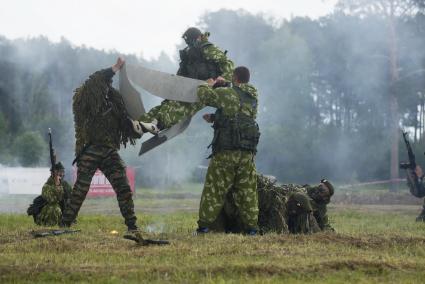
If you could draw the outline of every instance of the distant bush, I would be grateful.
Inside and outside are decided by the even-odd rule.
[[[41,136],[38,132],[32,132],[28,131],[21,134],[14,139],[13,149],[18,161],[21,165],[26,167],[31,166],[36,166],[40,164],[42,158],[45,154],[45,147],[44,142]]]

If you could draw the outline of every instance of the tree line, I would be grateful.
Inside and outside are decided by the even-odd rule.
[[[259,122],[262,133],[257,156],[258,171],[274,175],[284,182],[313,182],[323,177],[344,182],[391,178],[391,165],[394,161],[394,144],[402,161],[405,156],[404,146],[394,134],[402,128],[408,130],[420,163],[425,161],[423,156],[425,127],[425,50],[425,17],[421,9],[421,1],[359,1],[341,1],[335,12],[319,19],[296,17],[276,25],[261,16],[241,11],[222,10],[204,15],[198,26],[211,33],[210,40],[224,50],[236,65],[245,65],[252,70],[252,82],[259,90]],[[49,126],[55,130],[58,151],[68,163],[73,159],[73,129],[71,109],[72,91],[92,72],[100,68],[110,66],[119,52],[106,52],[84,47],[75,47],[65,39],[55,45],[44,38],[11,41],[0,37],[0,163],[12,165],[47,165],[46,131]],[[209,153],[206,148],[212,137],[212,131],[197,114],[193,119],[190,127],[185,133],[141,158],[137,157],[137,148],[124,150],[123,155],[127,163],[137,167],[139,177],[143,182],[152,183],[165,180],[170,183],[196,178]],[[149,67],[174,73],[177,68],[177,51],[174,59],[163,54],[156,60],[148,61],[134,55],[126,55],[127,60],[141,63]],[[370,5],[377,2],[400,5],[392,12],[378,5]],[[149,98],[151,106],[159,101]]]

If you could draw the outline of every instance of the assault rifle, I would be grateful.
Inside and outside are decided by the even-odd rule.
[[[403,162],[399,164],[400,169],[410,169],[414,171],[416,167],[415,155],[414,155],[409,141],[407,132],[402,131],[404,141],[407,149],[409,162],[408,163],[404,162]]]
[[[53,174],[55,165],[56,165],[56,157],[55,152],[53,146],[52,137],[52,133],[51,128],[48,129],[49,141],[49,151],[50,155],[51,169],[52,174]]]
[[[38,238],[50,236],[57,236],[59,235],[73,233],[79,232],[82,230],[74,230],[66,229],[63,229],[59,230],[53,230],[35,231],[31,231],[31,235],[32,234],[34,238]]]

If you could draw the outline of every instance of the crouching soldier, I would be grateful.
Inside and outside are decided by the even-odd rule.
[[[65,205],[69,200],[72,189],[70,185],[64,179],[64,167],[60,162],[53,167],[51,176],[47,180],[42,189],[42,194],[34,199],[33,203],[30,206],[27,211],[28,215],[32,215],[36,224],[43,226],[55,226],[59,225]]]

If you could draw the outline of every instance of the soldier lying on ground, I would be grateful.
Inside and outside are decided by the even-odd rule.
[[[198,28],[191,27],[183,34],[183,38],[188,46],[184,49],[180,51],[180,66],[177,75],[194,79],[205,80],[212,78],[217,78],[219,84],[225,84],[225,82],[231,82],[234,65],[232,61],[227,58],[225,53],[208,41],[209,33],[202,33]],[[153,108],[148,112],[142,115],[139,120],[142,125],[152,133],[156,133],[161,129],[169,128],[180,121],[185,118],[189,118],[206,106],[201,102],[191,103],[169,100],[164,100],[160,105]]]
[[[63,179],[64,175],[64,167],[59,161],[54,167],[51,175],[43,186],[41,195],[35,198],[33,202],[29,207],[27,211],[28,215],[32,215],[36,224],[44,226],[55,226],[59,225],[65,205],[69,200],[72,189],[70,185]]]
[[[272,232],[281,233],[311,233],[328,230],[334,231],[328,221],[327,211],[327,206],[334,191],[332,184],[328,180],[323,180],[317,186],[288,184],[277,185],[275,179],[261,175],[257,175],[257,183],[259,206],[259,212],[258,225],[262,233]],[[241,231],[239,214],[234,204],[233,192],[231,190],[227,195],[225,204],[221,213],[211,228],[216,231],[236,232],[237,233]]]
[[[415,169],[415,171],[413,171],[409,168],[406,169],[407,179],[407,183],[411,193],[416,197],[420,198],[425,197],[425,188],[424,177],[425,176],[422,169],[418,164]],[[424,199],[423,207],[421,213],[417,216],[416,221],[421,222],[425,222],[425,198]]]

